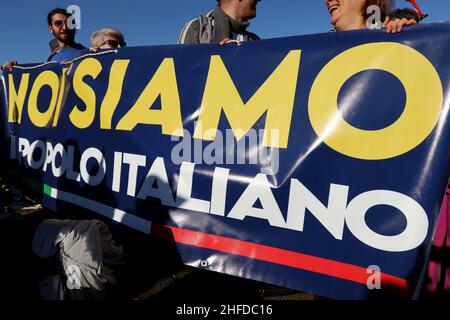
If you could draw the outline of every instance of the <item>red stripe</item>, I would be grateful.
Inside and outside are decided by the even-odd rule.
[[[317,273],[362,284],[366,286],[369,275],[366,268],[300,253],[272,247],[204,233],[155,224],[152,223],[151,234],[160,237],[183,244],[227,253],[235,255],[268,262]],[[397,292],[403,295],[408,294],[408,284],[406,280],[387,274],[381,272],[381,284],[382,288]]]

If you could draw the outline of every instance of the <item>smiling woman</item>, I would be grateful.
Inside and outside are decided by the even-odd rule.
[[[398,32],[402,30],[403,26],[415,24],[417,21],[414,19],[405,19],[402,17],[390,22],[389,14],[394,10],[394,0],[324,0],[329,12],[331,16],[330,22],[334,25],[336,31],[344,31],[366,29],[370,28],[369,27],[368,19],[374,14],[373,5],[378,9],[374,11],[379,12],[378,23],[384,21],[387,32]]]
[[[367,20],[369,17],[367,10],[370,6],[375,5],[379,7],[381,15],[379,19],[383,20],[393,8],[393,1],[391,0],[325,0],[329,12],[331,16],[331,22],[338,31],[365,29],[367,28]]]

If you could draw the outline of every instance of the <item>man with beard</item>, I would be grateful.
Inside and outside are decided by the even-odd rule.
[[[68,26],[68,21],[70,14],[65,9],[57,8],[49,13],[47,17],[48,26],[49,32],[56,38],[49,45],[54,47],[48,61],[60,61],[71,60],[79,56],[86,51],[85,47],[75,42],[76,27],[73,25]]]
[[[76,26],[72,25],[68,25],[68,20],[71,15],[67,10],[60,8],[56,8],[49,12],[47,19],[49,32],[55,37],[49,44],[51,49],[51,54],[46,61],[70,61],[88,51],[84,46],[75,42]],[[18,61],[9,61],[0,67],[0,71],[4,71],[6,69],[13,70],[13,66],[17,65]]]
[[[260,40],[257,35],[246,31],[249,25],[248,21],[256,17],[256,13],[257,5],[260,0],[218,0],[218,6],[212,11],[206,15],[202,15],[198,18],[188,22],[183,29],[178,40],[178,44],[218,43],[223,44],[229,40],[245,41]]]

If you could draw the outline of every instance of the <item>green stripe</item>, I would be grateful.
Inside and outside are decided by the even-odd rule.
[[[49,186],[45,184],[43,186],[43,191],[45,195],[50,196],[51,196],[51,192],[52,188]]]

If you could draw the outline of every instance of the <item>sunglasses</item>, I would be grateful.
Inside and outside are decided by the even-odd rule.
[[[119,46],[123,48],[124,47],[126,47],[126,43],[121,41],[113,40],[105,40],[100,46],[100,47],[104,45],[108,45],[112,47],[113,48],[118,48]]]
[[[61,27],[66,24],[66,21],[60,20],[55,20],[54,22],[53,20],[53,25],[57,27]]]

